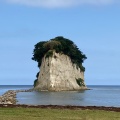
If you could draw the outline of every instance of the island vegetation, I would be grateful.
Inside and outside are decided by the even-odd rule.
[[[82,64],[86,58],[87,58],[85,54],[82,53],[79,49],[74,43],[74,42],[70,40],[60,36],[53,39],[48,40],[50,41],[42,41],[36,44],[34,49],[33,54],[32,60],[34,60],[38,62],[38,67],[42,66],[41,65],[42,59],[44,56],[45,54],[47,58],[48,57],[49,57],[53,55],[53,51],[56,51],[54,52],[64,54],[70,57],[72,62],[77,65],[77,66],[81,68],[82,71],[85,71],[85,69],[82,65]]]
[[[77,68],[81,68],[79,69],[84,72],[85,71],[85,67],[81,64],[83,63],[85,59],[87,59],[86,55],[82,53],[74,42],[68,39],[61,36],[57,36],[59,37],[56,37],[52,39],[51,39],[48,41],[41,41],[36,44],[34,49],[33,51],[33,55],[32,60],[34,60],[38,62],[38,66],[40,69],[42,61],[42,60],[45,55],[45,58],[48,58],[53,56],[53,52],[55,51],[57,53],[64,54],[70,57],[72,63],[77,65],[76,66]],[[36,85],[39,73],[38,72],[36,76],[37,78],[34,82],[34,86]],[[77,80],[77,82],[79,85],[83,85],[80,83],[83,83],[79,80]],[[54,57],[56,57],[55,55]]]

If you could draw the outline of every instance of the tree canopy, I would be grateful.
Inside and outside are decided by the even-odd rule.
[[[85,59],[87,59],[86,55],[82,53],[79,49],[74,43],[74,42],[61,36],[57,36],[59,37],[56,37],[52,39],[51,39],[48,41],[42,41],[36,44],[34,49],[33,54],[32,60],[34,60],[38,62],[38,67],[42,66],[41,65],[42,59],[46,54],[46,57],[52,56],[54,50],[57,54],[58,53],[64,54],[70,57],[73,64],[76,64],[78,68],[79,67],[82,71],[85,71],[85,69],[82,65],[82,63],[83,63]]]

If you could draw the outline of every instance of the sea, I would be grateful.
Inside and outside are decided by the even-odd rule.
[[[82,106],[98,106],[115,107],[120,107],[120,86],[98,85],[88,85],[87,87],[91,90],[74,91],[70,91],[52,92],[45,91],[37,92],[38,91],[30,92],[21,92],[17,93],[16,98],[18,102],[16,103],[19,104],[36,105],[65,105]],[[11,90],[22,90],[34,88],[33,87],[32,85],[0,85],[0,95],[4,94],[6,91]]]

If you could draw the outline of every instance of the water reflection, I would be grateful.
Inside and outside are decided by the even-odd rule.
[[[49,105],[72,105],[70,104],[75,105],[78,103],[79,105],[81,101],[84,101],[85,97],[85,92],[87,91],[76,91],[78,92],[74,91],[64,91],[62,92],[38,92],[22,93],[18,93],[17,97],[19,102],[17,103],[20,104],[18,103],[23,104],[32,104],[36,103],[34,104]],[[32,100],[31,98],[32,96]],[[25,97],[26,96],[28,97]],[[25,98],[27,99],[24,99]]]
[[[111,106],[120,107],[120,86],[91,86],[93,87],[89,88],[93,90],[77,91],[71,91],[53,92],[33,92],[19,93],[17,94],[18,104],[26,104],[43,105],[71,105],[88,106]]]

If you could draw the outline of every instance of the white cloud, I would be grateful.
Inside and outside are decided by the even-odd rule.
[[[89,4],[92,5],[105,5],[117,3],[120,3],[119,0],[5,0],[9,3],[19,4],[31,6],[46,7],[52,7],[50,8],[59,7],[69,7],[83,5]]]

